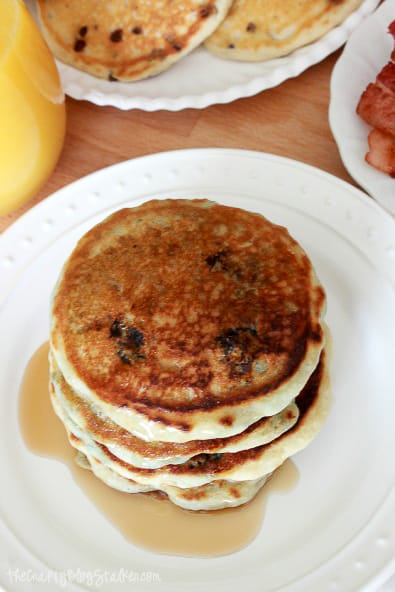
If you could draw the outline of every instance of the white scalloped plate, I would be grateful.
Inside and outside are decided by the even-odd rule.
[[[148,111],[154,111],[162,109],[176,111],[187,108],[204,108],[215,103],[226,103],[242,97],[252,96],[263,90],[276,86],[285,80],[296,76],[314,64],[318,63],[341,46],[349,37],[351,33],[366,16],[371,13],[378,4],[380,0],[364,0],[360,7],[341,24],[318,41],[283,58],[260,63],[245,63],[218,59],[203,48],[199,48],[165,72],[153,78],[128,84],[101,80],[59,62],[58,65],[64,90],[70,96],[76,99],[86,100],[99,105],[110,105],[123,109],[139,108]],[[32,6],[34,0],[27,0],[27,4]]]
[[[393,370],[395,355],[395,222],[366,195],[330,175],[297,162],[256,152],[218,149],[181,151],[153,155],[118,164],[77,181],[40,203],[6,231],[0,241],[0,269],[2,274],[0,360],[0,548],[0,582],[11,592],[31,589],[8,581],[7,568],[32,569],[36,574],[46,566],[57,571],[71,569],[117,571],[122,568],[140,572],[157,572],[162,582],[148,585],[133,583],[133,590],[233,592],[245,589],[251,592],[358,592],[372,590],[395,570],[395,467],[392,458],[395,447],[395,406]],[[300,478],[293,491],[269,495],[260,535],[248,547],[233,555],[210,559],[195,559],[153,554],[129,544],[86,498],[61,462],[32,455],[23,443],[17,419],[18,388],[26,363],[34,351],[48,338],[48,299],[60,268],[78,238],[94,224],[121,206],[138,204],[152,197],[204,197],[259,212],[286,226],[308,252],[328,293],[328,322],[333,335],[332,383],[334,403],[330,418],[315,443],[294,457]],[[118,590],[115,585],[105,584],[99,588],[104,592]],[[48,591],[48,584],[34,584],[34,591]]]
[[[390,22],[395,19],[395,0],[387,0],[357,28],[350,38],[333,71],[331,82],[331,94],[329,116],[331,129],[338,146],[343,163],[353,178],[373,197],[391,213],[395,215],[395,179],[377,170],[366,163],[364,158],[368,148],[367,137],[371,128],[356,113],[356,107],[362,94],[369,82],[374,82],[378,73],[389,60],[391,52],[394,46],[392,38],[387,32]]]

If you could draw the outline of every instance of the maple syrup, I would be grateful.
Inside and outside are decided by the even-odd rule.
[[[76,452],[69,444],[64,427],[52,409],[48,390],[49,372],[48,355],[49,345],[45,342],[32,357],[26,369],[20,390],[20,425],[25,443],[32,452],[43,456],[55,458],[67,464],[75,481],[84,493],[113,525],[120,530],[127,540],[151,551],[186,556],[217,556],[232,553],[248,545],[256,536],[262,525],[267,497],[270,493],[290,490],[298,481],[298,472],[294,464],[288,460],[278,469],[270,480],[251,502],[237,508],[206,512],[196,512],[185,510],[174,505],[163,496],[148,494],[130,494],[117,491],[107,486],[89,471],[78,466],[74,461]]]

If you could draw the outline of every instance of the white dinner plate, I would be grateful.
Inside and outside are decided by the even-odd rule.
[[[93,174],[65,187],[30,210],[2,235],[0,242],[1,295],[0,332],[0,582],[11,592],[56,590],[55,583],[30,586],[10,581],[7,569],[31,570],[33,574],[49,568],[58,574],[80,569],[82,573],[118,573],[122,569],[159,574],[160,582],[134,584],[129,589],[165,592],[240,592],[357,592],[374,589],[395,571],[395,466],[392,459],[395,446],[394,362],[395,358],[395,221],[377,204],[357,189],[332,176],[298,162],[262,153],[237,150],[205,149],[162,153],[124,162]],[[333,360],[332,365],[333,407],[328,421],[314,443],[293,457],[300,477],[292,491],[271,494],[267,500],[263,524],[259,535],[248,547],[232,555],[208,559],[180,557],[151,553],[128,543],[84,495],[63,463],[34,455],[25,447],[18,422],[18,389],[27,361],[48,336],[49,297],[60,269],[80,235],[119,207],[138,205],[149,198],[206,197],[226,204],[260,212],[276,223],[284,224],[310,255],[328,295],[327,321],[333,335]],[[123,589],[103,582],[101,592]]]
[[[123,109],[139,108],[148,111],[154,111],[162,109],[176,111],[186,108],[203,108],[216,103],[226,103],[242,97],[252,96],[263,90],[276,86],[285,80],[296,76],[314,64],[318,63],[341,46],[349,37],[351,33],[366,16],[371,13],[378,4],[380,0],[364,0],[360,7],[339,26],[314,43],[279,59],[258,63],[247,63],[225,60],[215,57],[202,47],[198,48],[185,58],[160,75],[144,80],[132,83],[109,82],[99,79],[59,62],[58,65],[64,90],[71,97],[92,102],[99,105],[110,105]],[[34,4],[33,0],[27,0],[27,4],[32,8]]]
[[[373,197],[391,213],[395,215],[395,179],[377,170],[365,162],[365,155],[368,150],[367,136],[371,128],[356,113],[356,108],[362,93],[370,82],[374,82],[378,73],[389,60],[391,52],[394,47],[394,39],[388,32],[388,26],[395,18],[395,0],[387,0],[357,28],[351,36],[333,71],[331,82],[331,94],[329,114],[331,129],[337,143],[343,163],[353,178]]]

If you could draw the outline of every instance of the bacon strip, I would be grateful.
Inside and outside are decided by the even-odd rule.
[[[378,74],[375,82],[369,84],[361,97],[356,110],[358,114],[363,120],[374,128],[370,133],[368,138],[369,150],[365,158],[368,163],[378,169],[394,177],[395,177],[395,55],[395,48],[390,56],[392,60]],[[389,33],[395,38],[395,19],[389,26]]]
[[[382,84],[385,88],[395,94],[395,62],[389,62],[380,72],[377,77],[377,82]]]
[[[371,165],[381,171],[395,178],[395,138],[388,134],[377,129],[373,129],[369,134],[368,138],[369,150],[364,159]]]
[[[382,85],[377,82],[369,85],[362,95],[357,108],[358,115],[367,123],[373,127],[395,136],[395,94]]]

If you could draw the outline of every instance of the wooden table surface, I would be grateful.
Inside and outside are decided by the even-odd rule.
[[[217,105],[201,110],[190,109],[178,112],[161,111],[152,113],[137,110],[123,111],[110,107],[101,107],[82,101],[67,98],[67,132],[62,154],[54,172],[40,192],[27,204],[16,212],[0,218],[0,231],[2,231],[35,204],[56,190],[81,177],[98,169],[123,160],[155,152],[176,149],[203,147],[225,147],[253,149],[285,156],[313,165],[353,183],[342,163],[328,124],[329,89],[331,73],[340,50],[319,64],[312,67],[300,76],[250,98],[243,99],[224,105]]]

